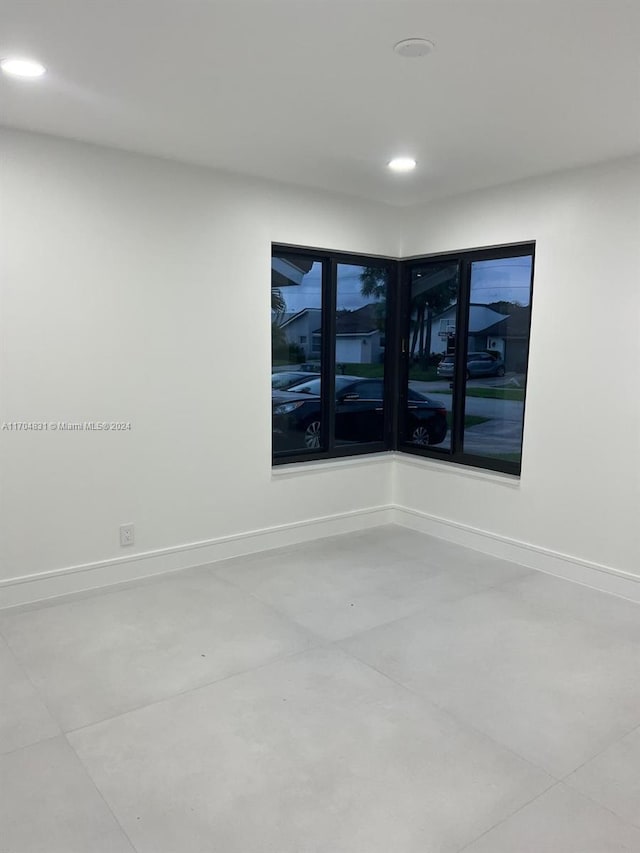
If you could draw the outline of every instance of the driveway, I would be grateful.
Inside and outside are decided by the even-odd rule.
[[[487,422],[465,428],[464,443],[465,451],[481,455],[516,454],[521,451],[523,417],[524,405],[523,401],[475,397],[465,397],[465,414],[487,418]],[[447,411],[451,411],[453,398],[451,393],[437,393],[450,389],[449,381],[438,381],[429,382],[411,381],[411,386],[417,390],[440,402],[446,407]],[[498,377],[479,380],[470,380],[469,387],[510,387],[509,381]],[[451,436],[449,431],[441,447],[450,447]]]

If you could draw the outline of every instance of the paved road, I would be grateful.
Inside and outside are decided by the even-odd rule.
[[[523,413],[524,403],[520,401],[473,397],[467,397],[465,401],[466,414],[484,417],[490,419],[483,423],[465,429],[465,451],[485,455],[520,453],[521,447]],[[443,403],[449,412],[452,407],[452,394],[437,393],[449,388],[449,382],[429,382],[411,381],[411,386],[433,399]],[[502,379],[497,382],[489,380],[472,380],[471,385],[477,387],[487,387],[504,386],[506,380]],[[451,436],[449,432],[440,447],[450,447]]]

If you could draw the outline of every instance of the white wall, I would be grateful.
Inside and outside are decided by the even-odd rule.
[[[2,387],[0,421],[131,421],[130,433],[0,432],[3,548],[0,579],[15,578],[113,558],[387,504],[390,486],[390,458],[352,466],[331,466],[313,476],[272,477],[270,450],[270,254],[272,241],[392,255],[398,250],[387,210],[337,197],[312,193],[38,135],[3,130],[1,176]],[[135,549],[120,549],[117,527],[124,522],[136,523]]]
[[[426,208],[395,210],[31,134],[3,131],[0,173],[1,327],[0,421],[131,421],[131,433],[0,432],[2,555],[0,581],[34,575],[44,578],[70,567],[106,561],[92,583],[126,578],[113,559],[374,508],[392,502],[430,516],[640,575],[637,509],[640,504],[639,306],[640,161],[622,161],[435,203]],[[532,337],[522,478],[520,482],[439,464],[386,456],[309,468],[292,476],[271,473],[269,273],[271,241],[389,255],[413,255],[533,239],[537,241]],[[136,524],[136,547],[120,549],[117,526],[128,521]],[[601,327],[608,317],[617,332],[611,350],[602,349]],[[44,583],[34,595],[58,594],[64,586]],[[209,552],[195,549],[188,561],[201,563]],[[83,586],[76,574],[68,588]]]
[[[473,476],[444,465],[421,466],[404,460],[395,467],[394,501],[436,517],[640,576],[640,397],[638,379],[640,360],[640,160],[636,158],[479,192],[403,212],[401,255],[408,256],[536,239],[536,251],[529,376],[526,405],[522,478],[517,486],[505,479]],[[602,326],[610,323],[610,346],[602,345]]]

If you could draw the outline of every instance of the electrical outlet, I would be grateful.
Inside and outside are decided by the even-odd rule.
[[[125,524],[120,526],[120,545],[123,547],[130,546],[134,544],[134,524]]]

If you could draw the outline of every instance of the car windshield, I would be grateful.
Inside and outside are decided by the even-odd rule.
[[[416,390],[412,388],[408,388],[408,400],[412,402],[431,402],[428,397]]]
[[[299,374],[291,373],[272,374],[272,387],[278,389],[283,389],[296,381],[301,381],[302,379]]]
[[[447,356],[442,360],[441,364],[453,364],[454,362],[454,357],[452,356]]]
[[[335,381],[335,385],[336,393],[340,392],[352,384],[353,380],[351,377],[347,378],[345,377],[337,376]]]
[[[320,396],[321,392],[321,378],[311,380],[297,383],[288,389],[290,392],[301,393]],[[335,382],[336,395],[352,384],[357,377],[337,376]]]
[[[313,395],[320,395],[321,381],[320,379],[315,379],[313,380],[299,383],[294,385],[289,389],[291,392],[302,393]]]

